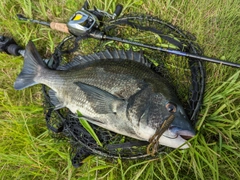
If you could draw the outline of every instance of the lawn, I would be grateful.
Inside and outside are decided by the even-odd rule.
[[[148,180],[163,179],[229,179],[236,180],[240,178],[240,69],[217,64],[206,63],[206,86],[203,104],[196,126],[197,134],[191,141],[192,146],[186,150],[175,150],[167,154],[162,154],[151,160],[121,160],[105,159],[98,156],[90,156],[84,160],[84,164],[78,168],[73,168],[69,155],[71,150],[68,141],[54,139],[47,129],[42,106],[42,95],[41,86],[36,86],[19,91],[14,90],[13,84],[22,67],[23,58],[11,56],[4,53],[0,53],[0,148],[0,179],[7,179],[126,179],[144,179]],[[122,14],[132,12],[149,14],[165,20],[182,29],[190,32],[196,36],[196,41],[204,51],[204,55],[234,62],[240,63],[240,1],[236,0],[204,0],[200,1],[194,0],[151,0],[147,1],[135,0],[90,0],[90,6],[94,5],[99,9],[104,9],[111,13],[113,12],[117,3],[121,3],[124,7]],[[59,1],[2,0],[0,4],[0,35],[13,37],[19,45],[24,47],[30,39],[34,42],[42,57],[49,57],[58,43],[64,38],[66,34],[54,31],[46,27],[17,20],[16,14],[20,13],[28,17],[48,21],[67,22],[70,16],[83,5],[84,1],[69,0]]]

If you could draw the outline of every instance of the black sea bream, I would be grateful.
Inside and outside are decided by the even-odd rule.
[[[71,112],[76,113],[79,111],[86,120],[94,124],[114,132],[137,139],[147,141],[154,135],[156,131],[172,113],[175,117],[172,123],[159,139],[159,144],[175,148],[187,148],[190,146],[186,143],[185,137],[192,138],[195,133],[185,113],[183,108],[175,94],[162,77],[148,67],[148,63],[140,53],[129,51],[128,56],[124,58],[119,54],[116,58],[106,59],[108,58],[85,61],[80,59],[74,63],[71,63],[57,70],[50,70],[43,61],[32,42],[29,42],[26,48],[24,59],[24,66],[14,85],[15,89],[20,90],[36,84],[43,84],[51,88],[51,98],[57,108],[67,107]]]

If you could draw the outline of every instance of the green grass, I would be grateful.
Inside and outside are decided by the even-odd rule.
[[[240,179],[240,93],[240,70],[229,67],[207,63],[207,86],[203,105],[196,128],[198,132],[197,136],[191,140],[192,148],[185,150],[175,150],[168,154],[162,154],[152,160],[136,160],[132,161],[116,160],[107,160],[100,157],[90,156],[84,160],[84,165],[77,169],[72,167],[69,155],[70,150],[68,142],[54,140],[50,135],[46,127],[43,112],[40,85],[20,91],[13,90],[13,83],[22,66],[22,57],[13,57],[0,52],[0,179],[7,179],[126,179],[215,179]],[[166,1],[160,0],[147,1],[113,0],[90,1],[91,6],[95,5],[100,9],[105,9],[112,13],[117,2],[124,4],[124,13],[131,12],[142,12],[153,15],[166,20],[192,33],[197,37],[197,41],[204,50],[204,55],[220,58],[239,63],[240,41],[240,1],[208,0],[197,1],[193,0]],[[28,17],[51,21],[66,22],[71,14],[82,7],[83,1],[66,0],[61,2],[44,0],[40,1],[20,0],[1,0],[0,5],[0,34],[11,36],[21,45],[25,46],[30,39],[34,41],[42,56],[47,57],[52,53],[55,47],[65,35],[42,26],[18,21],[15,14],[22,13]]]

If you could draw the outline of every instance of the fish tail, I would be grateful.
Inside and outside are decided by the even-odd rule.
[[[47,67],[45,63],[44,63],[35,46],[31,40],[27,45],[26,48],[24,56],[24,63],[23,68],[21,72],[18,76],[14,84],[14,88],[17,90],[19,90],[35,85],[39,83],[37,82],[36,81],[36,77],[41,73],[42,69],[46,69]]]

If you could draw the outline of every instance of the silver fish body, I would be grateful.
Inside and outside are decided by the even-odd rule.
[[[188,148],[190,144],[184,143],[187,141],[180,136],[193,137],[195,133],[185,113],[183,108],[174,93],[162,77],[157,74],[146,66],[150,66],[142,56],[135,57],[138,55],[131,52],[132,57],[117,56],[120,58],[104,59],[98,59],[86,61],[80,59],[76,64],[70,64],[60,70],[51,70],[45,65],[32,42],[29,42],[26,48],[24,59],[24,66],[22,71],[19,75],[14,85],[15,89],[19,90],[37,84],[44,84],[52,89],[50,94],[52,101],[57,108],[67,107],[73,113],[81,112],[84,118],[90,122],[111,131],[141,140],[147,141],[153,136],[157,129],[170,115],[174,113],[175,117],[174,121],[159,139],[159,143],[163,145],[175,148]]]

